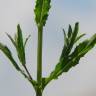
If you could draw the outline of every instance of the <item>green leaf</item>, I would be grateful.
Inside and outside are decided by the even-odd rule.
[[[26,64],[25,57],[25,50],[24,46],[23,41],[22,31],[19,24],[17,26],[17,38],[15,42],[16,42],[18,55],[19,59],[22,64]]]
[[[60,57],[61,60],[63,56],[64,57],[66,53],[67,49],[67,48],[69,45],[69,41],[66,34],[64,29],[63,28],[64,36],[64,47],[62,53]],[[66,56],[67,56],[67,55],[66,54]]]
[[[86,40],[84,41],[77,46],[74,50],[75,51],[71,53],[70,57],[78,56],[82,53],[86,53],[83,51],[85,51],[87,46],[89,42],[89,40]]]
[[[64,58],[57,64],[54,71],[52,72],[47,80],[48,81],[49,80],[50,82],[50,79],[55,79],[59,77],[57,76],[59,76],[64,72],[68,72],[68,70],[77,65],[79,62],[81,58],[81,57],[85,57],[83,56],[88,52],[95,46],[96,42],[96,34],[94,35],[88,40],[86,40],[79,44],[69,56],[68,55],[66,59]]]
[[[67,47],[69,43],[67,36],[64,29],[63,28],[64,36],[64,46],[66,46]]]
[[[68,72],[68,70],[77,65],[82,57],[84,57],[86,53],[87,53],[95,46],[96,42],[96,34],[95,34],[89,39],[87,39],[82,42],[76,46],[75,43],[76,45],[76,41],[80,40],[85,34],[83,34],[79,36],[78,37],[78,32],[79,26],[77,22],[75,25],[74,31],[72,33],[72,30],[71,25],[69,29],[71,30],[70,34],[69,34],[66,36],[65,30],[64,33],[64,46],[61,54],[60,59],[56,66],[55,67],[55,68],[51,73],[49,77],[45,79],[45,87],[51,80],[56,79],[63,73],[66,72]],[[69,32],[69,30],[67,31]],[[67,42],[68,40],[68,44]]]
[[[9,50],[7,46],[6,46],[1,43],[0,44],[0,49],[6,56],[12,63],[15,68],[19,71],[20,71],[20,69],[18,65],[12,56],[12,54],[10,50]]]
[[[69,25],[68,32],[68,37],[69,39],[72,35],[72,29],[71,25]]]
[[[9,38],[15,47],[17,47],[16,44],[16,43],[12,37],[7,33],[6,34]]]
[[[64,45],[61,56],[60,57],[60,61],[62,58],[66,58],[70,53],[72,49],[78,34],[79,27],[79,23],[77,22],[75,25],[74,31],[72,33],[72,29],[70,24],[68,30],[68,36],[66,36],[66,34],[64,30],[63,29],[64,35]]]
[[[93,42],[96,42],[96,34],[94,34],[89,40],[89,42],[87,46],[88,47],[93,47],[95,43]]]
[[[17,26],[17,33],[15,34],[15,38],[13,39],[7,32],[7,35],[13,44],[16,49],[18,56],[19,59],[22,64],[26,64],[25,53],[25,47],[28,37],[26,40],[24,44],[23,45],[23,40],[22,31],[19,24]]]
[[[74,42],[76,38],[79,30],[79,24],[78,21],[75,25],[74,32],[72,34],[72,39]]]
[[[79,40],[84,36],[87,34],[82,34],[76,38],[75,43]]]
[[[35,20],[38,26],[40,25],[45,26],[47,18],[48,18],[48,13],[51,6],[50,7],[51,0],[36,0],[35,11],[34,9],[35,15]]]
[[[79,29],[79,24],[78,21],[75,25],[74,31],[73,31],[70,43],[69,48],[69,53],[70,51],[73,46],[75,42],[75,40],[77,36]]]
[[[24,49],[28,41],[31,36],[30,34],[26,39],[24,45]]]

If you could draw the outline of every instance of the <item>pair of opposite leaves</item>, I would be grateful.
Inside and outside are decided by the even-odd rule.
[[[74,46],[79,39],[85,35],[86,34],[83,34],[79,36],[78,37],[78,32],[79,26],[77,22],[75,25],[75,27],[73,31],[72,28],[69,24],[69,28],[67,34],[63,29],[64,35],[64,45],[60,59],[54,70],[55,71],[52,71],[48,78],[42,78],[43,86],[44,87],[52,80],[58,78],[58,76],[60,76],[63,72],[67,72],[70,68],[78,64],[81,57],[83,57],[87,52],[93,48],[96,43],[96,34],[95,34],[89,39],[87,39],[82,42],[76,46],[76,47],[75,49]],[[41,27],[45,26],[47,18],[48,18],[48,14],[50,7],[51,0],[37,0],[36,2],[35,11],[34,9],[35,15],[35,22],[36,20],[37,27]],[[27,41],[29,37],[26,40],[24,44],[23,39],[22,32],[19,24],[17,27],[17,33],[15,37],[15,39],[11,39],[13,38],[8,34],[7,34],[10,39],[15,47],[18,55],[18,57],[22,65],[26,64],[25,51],[25,46]],[[20,68],[14,59],[11,52],[7,46],[2,44],[1,42],[0,44],[0,48],[2,51],[9,59],[17,70],[19,71],[21,70]],[[74,50],[72,49],[74,48]]]

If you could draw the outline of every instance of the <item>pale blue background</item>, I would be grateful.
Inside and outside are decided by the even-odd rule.
[[[92,34],[96,33],[96,0],[52,0],[52,7],[50,11],[50,15],[47,22],[45,29],[44,27],[44,31],[43,54],[43,76],[48,76],[49,73],[54,69],[55,65],[58,61],[63,45],[63,37],[62,28],[65,28],[67,31],[68,25],[68,24],[72,24],[73,27],[76,21],[80,22],[80,31],[81,33],[85,33],[88,35],[84,37],[87,38],[93,35]],[[24,34],[24,36],[29,36],[27,35],[31,34],[31,36],[30,40],[27,45],[26,51],[27,55],[27,65],[29,69],[31,74],[32,74],[34,79],[36,78],[36,57],[37,37],[37,29],[35,25],[34,20],[33,10],[35,1],[33,0],[0,0],[0,41],[3,42],[9,46],[14,54],[14,57],[18,60],[16,55],[15,55],[16,53],[14,48],[5,34],[5,32],[7,32],[13,36],[16,31],[16,26],[19,22],[20,23]],[[96,96],[96,46],[93,50],[88,53],[85,57],[81,59],[80,64],[73,68],[67,73],[64,73],[59,79],[54,81],[49,84],[46,88],[43,96]],[[0,96],[35,96],[35,93],[29,82],[26,81],[20,73],[15,70],[9,61],[1,52],[0,57]]]

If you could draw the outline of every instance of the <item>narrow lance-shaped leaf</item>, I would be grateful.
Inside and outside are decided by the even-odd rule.
[[[6,34],[9,38],[15,47],[17,47],[16,44],[15,40],[7,33]]]
[[[60,59],[61,61],[62,57],[65,58],[68,56],[72,49],[74,44],[75,44],[75,43],[77,36],[79,28],[79,23],[76,23],[75,26],[74,31],[72,33],[72,28],[70,24],[68,29],[68,33],[67,37],[65,31],[64,34],[64,45]],[[66,43],[67,40],[68,43]]]
[[[93,47],[95,42],[96,42],[96,34],[94,34],[89,40],[89,42],[87,46],[88,47]]]
[[[17,44],[18,48],[17,46],[18,50],[18,56],[22,64],[25,64],[26,63],[25,58],[25,50],[24,46],[23,41],[22,31],[19,24],[17,26]]]
[[[84,50],[85,53],[92,49],[95,45],[96,43],[96,34],[94,34],[89,40],[89,41],[86,47],[86,50]]]
[[[64,45],[62,53],[60,57],[60,61],[61,60],[63,56],[64,58],[66,54],[67,57],[66,53],[69,42],[66,34],[64,29],[63,28],[64,38]]]
[[[79,29],[79,24],[78,21],[75,25],[74,31],[72,32],[72,36],[70,42],[69,49],[68,50],[68,54],[69,54],[75,42],[75,40],[77,36]]]
[[[69,25],[68,32],[68,38],[71,38],[72,34],[72,29],[71,25]]]
[[[11,51],[9,50],[7,46],[6,46],[1,43],[0,44],[0,49],[6,56],[11,62],[15,68],[19,71],[20,71],[20,69],[18,65],[14,59],[13,59]]]
[[[82,34],[75,39],[75,43],[79,40],[84,36],[87,34]]]
[[[13,39],[7,32],[7,35],[13,44],[16,49],[18,56],[19,59],[22,64],[26,64],[25,55],[25,46],[27,41],[29,37],[27,38],[26,39],[25,43],[23,45],[23,40],[22,31],[19,24],[17,26],[17,33],[15,34],[15,38]]]
[[[69,43],[67,36],[64,29],[63,28],[64,38],[64,46],[66,46],[67,47]]]
[[[78,21],[75,25],[74,31],[73,31],[72,35],[72,39],[71,40],[72,44],[73,44],[77,36],[79,29],[79,25]]]
[[[24,49],[25,47],[27,43],[27,42],[31,36],[30,34],[26,39],[24,43]]]
[[[35,15],[35,20],[37,24],[38,27],[40,25],[45,26],[47,18],[48,18],[48,13],[50,8],[50,4],[51,0],[36,0],[35,11],[34,9]]]

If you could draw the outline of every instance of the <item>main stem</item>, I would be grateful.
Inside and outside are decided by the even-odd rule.
[[[38,41],[37,54],[37,77],[38,87],[36,92],[36,96],[42,96],[42,87],[41,89],[42,83],[42,48],[43,34],[43,29],[40,25],[38,28]]]

